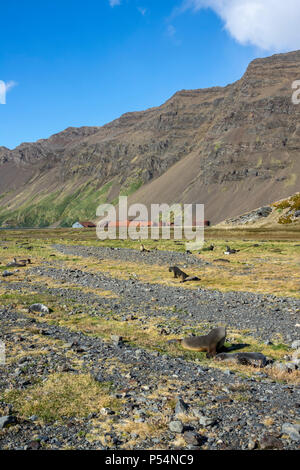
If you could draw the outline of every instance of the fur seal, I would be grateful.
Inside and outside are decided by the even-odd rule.
[[[189,277],[189,275],[184,272],[176,266],[170,266],[169,268],[169,272],[173,272],[174,274],[174,278],[180,278],[183,280],[180,282],[184,282],[185,279]]]
[[[201,279],[196,276],[190,276],[186,277],[185,279],[183,279],[180,281],[181,283],[191,281],[200,281]]]
[[[223,253],[227,255],[234,254],[240,251],[241,250],[231,249],[228,245],[226,248],[226,251]]]
[[[221,353],[216,355],[215,360],[220,361],[225,361],[234,362],[238,364],[247,365],[251,365],[257,367],[263,367],[268,363],[267,359],[265,355],[261,353],[251,352],[241,352],[239,353]]]
[[[2,274],[3,277],[6,277],[11,276],[15,274],[14,272],[5,270]]]
[[[218,350],[222,348],[224,344],[226,336],[226,327],[218,327],[210,331],[210,333],[204,336],[192,336],[182,339],[178,340],[181,344],[184,349],[196,351],[207,351],[206,357],[210,358],[215,356]]]
[[[213,251],[215,247],[214,244],[211,244],[211,245],[202,249],[199,253],[200,255],[201,253],[201,251]]]
[[[7,267],[23,267],[27,265],[25,264],[27,264],[25,260],[20,261],[18,262],[16,258],[13,258],[13,262],[8,263],[6,266]]]
[[[24,260],[19,260],[19,263],[24,263],[25,265],[28,264],[32,264],[31,259],[22,259]]]
[[[150,250],[146,249],[142,243],[140,246],[140,251],[143,252],[150,252]]]

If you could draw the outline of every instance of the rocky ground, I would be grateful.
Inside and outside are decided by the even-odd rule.
[[[7,362],[1,366],[0,389],[0,449],[7,449],[300,449],[300,400],[299,387],[294,381],[280,380],[268,373],[268,369],[217,367],[215,361],[206,359],[203,353],[186,354],[178,345],[168,346],[168,340],[198,329],[204,333],[218,325],[226,325],[230,346],[244,347],[237,339],[237,331],[252,347],[262,344],[275,354],[274,338],[279,335],[287,350],[299,339],[299,299],[241,292],[224,292],[151,284],[132,279],[117,279],[101,272],[90,272],[86,269],[75,269],[54,259],[28,269],[22,281],[2,278],[0,285],[10,295],[33,295],[35,299],[54,299],[50,313],[31,314],[17,302],[0,307],[0,339],[6,344]],[[190,255],[167,252],[140,253],[132,250],[56,245],[54,249],[63,254],[104,259],[110,258],[140,263],[159,264],[203,265],[203,261]]]
[[[142,252],[136,249],[107,247],[96,247],[90,246],[88,247],[82,246],[54,245],[53,248],[65,254],[72,255],[79,255],[88,258],[92,256],[100,261],[103,259],[109,259],[139,263],[147,264],[170,265],[168,266],[177,265],[183,265],[185,264],[193,266],[198,266],[200,267],[209,263],[190,254],[180,252],[157,250],[153,250],[149,252]],[[185,246],[184,242],[176,242],[180,246]]]

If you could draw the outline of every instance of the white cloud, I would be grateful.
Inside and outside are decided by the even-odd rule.
[[[13,81],[10,81],[6,83],[4,81],[0,80],[0,104],[6,104],[6,95],[11,89],[17,85],[17,83]]]
[[[176,37],[177,31],[175,27],[171,24],[170,23],[167,27],[166,32],[166,36],[171,40],[174,45],[179,46],[182,44],[182,41]]]
[[[230,33],[232,37],[242,44],[251,44],[259,47],[265,50],[284,51],[300,49],[300,4],[299,0],[184,0],[181,6],[176,12],[178,14],[190,9],[195,12],[205,8],[209,8],[213,10],[221,17],[224,22],[226,30]]]
[[[7,92],[11,89],[17,85],[18,84],[14,81],[10,81],[6,83],[6,92]]]
[[[167,35],[171,37],[172,37],[176,34],[176,30],[174,26],[172,25],[168,25],[167,30]]]
[[[141,16],[145,16],[147,12],[147,9],[146,8],[138,7],[138,11],[143,15]]]
[[[121,4],[121,0],[109,0],[109,3],[111,7],[119,6]]]

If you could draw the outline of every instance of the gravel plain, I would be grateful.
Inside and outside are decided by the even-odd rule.
[[[70,374],[90,373],[98,383],[107,382],[112,384],[111,396],[121,403],[117,411],[106,410],[88,415],[65,418],[63,422],[43,423],[35,416],[25,418],[20,416],[12,404],[4,400],[0,401],[0,449],[212,449],[300,449],[300,395],[298,386],[272,380],[261,368],[249,376],[204,365],[199,361],[185,359],[179,352],[177,357],[131,345],[115,338],[108,341],[53,324],[41,316],[33,318],[13,306],[0,307],[1,330],[0,339],[10,348],[21,345],[23,353],[17,362],[11,361],[1,366],[0,393],[11,389],[24,392],[34,385],[37,379],[44,381],[54,372]],[[287,344],[299,339],[299,300],[240,292],[224,292],[149,284],[134,280],[115,279],[100,272],[96,274],[60,266],[53,262],[30,268],[22,282],[1,280],[8,291],[25,292],[29,290],[37,294],[50,294],[63,304],[72,301],[84,306],[92,316],[125,320],[129,318],[141,326],[157,317],[165,318],[161,329],[180,336],[188,328],[200,324],[205,331],[223,323],[230,329],[247,330],[249,335],[267,342],[279,333]],[[54,248],[67,255],[92,256],[101,259],[112,256],[116,259],[132,261],[132,250],[77,247],[59,245]],[[152,253],[135,253],[136,261],[163,265],[174,264],[189,265],[200,261],[189,254],[158,252]],[[41,281],[32,283],[31,276],[50,278],[61,284],[61,287],[50,287]],[[43,354],[31,354],[39,345],[39,338],[50,341],[43,348]],[[97,291],[112,291],[117,297],[97,296]],[[132,422],[132,429],[124,432],[124,427],[128,420]],[[176,325],[171,321],[175,314],[178,320]],[[71,289],[68,284],[76,285],[79,289]],[[93,289],[93,293],[84,292],[86,288]],[[147,425],[149,433],[140,430]],[[151,434],[154,425],[159,430]],[[29,334],[33,327],[37,334]]]

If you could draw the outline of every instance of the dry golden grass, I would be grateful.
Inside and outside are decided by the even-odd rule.
[[[32,350],[24,350],[24,348],[19,344],[20,345],[15,345],[7,343],[6,344],[6,362],[8,365],[12,364],[17,363],[21,360],[20,359],[24,357],[33,358],[47,354],[47,351],[43,350],[43,347],[39,348],[36,348]]]
[[[101,418],[93,419],[90,423],[92,427],[90,431],[86,434],[85,439],[89,441],[90,442],[100,441],[102,445],[107,446],[109,443],[105,434],[111,432],[113,428],[113,420],[108,416],[106,416]],[[113,444],[112,441],[111,444]]]
[[[138,435],[138,438],[143,440],[147,437],[158,437],[162,433],[166,432],[168,428],[169,418],[161,414],[156,414],[158,415],[147,418],[147,421],[141,423],[128,419],[125,420],[116,427],[119,431],[128,434],[134,433]]]
[[[171,443],[171,448],[174,449],[182,449],[186,447],[187,445],[187,444],[184,438],[180,435],[178,435]]]
[[[222,362],[217,363],[215,362],[211,362],[209,367],[213,367],[221,369],[229,369],[233,371],[238,375],[245,377],[250,377],[258,372],[262,372],[268,375],[268,377],[276,381],[280,382],[289,383],[295,385],[300,385],[300,371],[297,370],[290,372],[279,371],[274,367],[259,369],[255,367],[251,366],[232,364],[226,363],[222,364]],[[259,377],[256,378],[259,380]]]
[[[42,322],[46,320],[51,324],[56,324],[67,327],[72,331],[80,331],[88,335],[97,336],[110,341],[110,335],[115,334],[122,336],[125,340],[131,344],[140,346],[149,349],[157,349],[168,348],[166,341],[164,336],[160,335],[156,327],[157,324],[163,320],[157,316],[154,320],[149,320],[146,325],[139,325],[135,320],[121,321],[116,318],[109,320],[99,317],[91,316],[84,313],[70,316],[62,309],[56,309],[50,314],[40,318],[32,314],[24,312],[28,316]],[[169,335],[168,339],[174,338],[174,335]]]
[[[260,422],[263,424],[267,427],[271,427],[274,423],[275,422],[273,418],[269,416],[267,416]]]
[[[129,279],[134,278],[146,282],[172,286],[173,285],[186,289],[201,287],[213,288],[223,290],[243,290],[256,292],[298,296],[300,251],[295,242],[287,241],[259,242],[259,247],[253,247],[253,241],[235,240],[234,247],[240,249],[239,253],[229,257],[231,263],[218,263],[202,268],[188,268],[187,272],[192,275],[197,275],[202,278],[200,282],[181,284],[168,271],[167,266],[149,265],[138,263],[127,263],[114,260],[99,260],[92,258],[87,259],[81,257],[67,256],[57,253],[55,258],[49,257],[53,250],[49,245],[54,241],[50,238],[46,240],[34,240],[32,252],[16,247],[14,241],[8,242],[9,250],[0,251],[0,259],[2,263],[10,260],[17,251],[18,257],[32,257],[35,267],[45,259],[59,261],[58,267],[63,266],[96,272],[103,272],[117,278]],[[187,359],[207,364],[213,367],[228,368],[228,364],[216,363],[212,361],[207,361],[203,353],[193,353],[183,350],[179,344],[168,345],[166,341],[176,337],[172,334],[167,337],[160,335],[157,325],[164,322],[163,311],[161,316],[146,320],[144,324],[137,321],[121,321],[115,312],[109,320],[84,314],[68,315],[69,303],[64,300],[66,308],[60,304],[61,300],[47,294],[37,294],[29,289],[22,293],[8,290],[9,283],[23,280],[28,267],[25,267],[15,276],[6,279],[7,288],[0,286],[0,304],[10,303],[21,309],[35,302],[45,303],[54,309],[50,316],[41,318],[23,312],[39,321],[47,321],[51,324],[58,324],[89,335],[97,336],[110,341],[110,334],[118,334],[134,345],[151,350],[157,350],[173,356],[183,356]],[[250,344],[244,351],[257,351],[277,360],[281,360],[288,350],[281,343],[280,337],[272,339],[278,344],[274,347],[264,345],[247,334],[247,332],[230,330],[228,335],[236,341]],[[92,289],[72,284],[55,281],[48,277],[31,275],[32,285],[36,283],[47,285],[51,287],[63,287],[77,289],[102,296],[115,297],[114,292]],[[212,240],[216,247],[214,252],[202,252],[198,257],[211,262],[216,258],[227,256],[222,254],[227,241],[216,238]],[[291,383],[298,382],[297,373],[282,373],[268,368],[268,375],[276,380],[283,380]],[[252,375],[257,369],[242,366],[230,365],[233,370],[245,375]],[[175,246],[173,241],[164,242],[160,240],[159,247],[171,249]],[[190,334],[191,330],[180,323],[184,334]],[[202,326],[198,324],[199,328],[193,333],[202,334]],[[38,354],[43,347],[41,342],[41,347],[31,353]],[[174,322],[179,321],[174,310]],[[95,244],[91,239],[86,244]],[[126,245],[133,247],[130,241]],[[110,313],[105,311],[106,317]],[[149,248],[152,242],[148,241]],[[102,246],[108,246],[107,242]]]
[[[148,417],[146,422],[136,422],[133,415],[133,419],[125,419],[120,422],[115,422],[108,417],[105,419],[97,419],[91,421],[92,427],[91,431],[86,435],[86,439],[90,441],[90,442],[99,441],[104,445],[109,447],[113,447],[113,443],[108,435],[112,430],[118,434],[122,439],[122,437],[126,438],[126,443],[120,446],[121,449],[134,449],[138,445],[142,443],[145,438],[149,437],[158,437],[166,432],[168,428],[168,419],[160,413],[159,413],[154,416]]]
[[[243,344],[248,346],[242,348],[242,352],[259,352],[270,358],[274,360],[282,360],[287,353],[290,349],[288,346],[283,343],[281,335],[271,338],[274,344],[268,345],[251,336],[251,330],[239,330],[231,328],[228,331],[228,336],[233,344]]]
[[[174,280],[167,270],[167,266],[151,266],[138,263],[126,263],[115,260],[104,260],[100,261],[92,257],[88,259],[72,255],[67,256],[55,251],[55,258],[49,256],[53,253],[51,243],[76,244],[81,244],[85,246],[115,246],[133,248],[139,248],[139,242],[133,241],[108,240],[104,242],[97,240],[93,231],[85,231],[63,230],[56,230],[26,231],[26,233],[9,231],[1,233],[7,240],[8,250],[0,250],[0,270],[4,268],[4,263],[11,260],[14,255],[20,258],[32,258],[34,265],[39,265],[42,261],[49,260],[59,261],[67,265],[92,272],[103,272],[122,279],[137,278],[144,282],[160,283],[164,285],[176,285],[186,289],[202,287],[225,291],[236,290],[300,297],[299,291],[300,277],[299,273],[300,249],[293,240],[300,240],[300,233],[294,230],[288,232],[291,236],[291,240],[284,240],[285,230],[279,230],[278,240],[271,240],[272,233],[257,230],[235,231],[211,230],[206,231],[206,241],[215,244],[215,251],[201,251],[199,257],[211,262],[217,258],[226,258],[230,260],[230,264],[217,262],[203,268],[189,268],[188,273],[200,277],[200,282],[180,284],[178,280]],[[151,240],[145,240],[144,244],[149,250],[153,248],[184,251],[184,245],[176,245],[173,240],[160,240],[156,244]],[[241,251],[232,256],[228,257],[223,254],[226,244],[232,245]],[[16,240],[30,242],[33,248],[31,252],[16,244]],[[26,267],[17,275],[20,281],[28,268]],[[14,275],[12,279],[8,277],[7,282],[12,282],[16,279]],[[254,248],[255,240],[259,246]],[[252,238],[256,233],[258,238]]]
[[[300,385],[300,370],[295,370],[291,372],[279,371],[277,368],[273,367],[266,370],[265,371],[269,377],[277,381],[282,382],[290,383],[296,385]]]
[[[176,420],[178,419],[180,421],[185,425],[187,425],[192,422],[195,421],[196,418],[195,417],[193,414],[183,413],[179,413],[177,414],[176,415]]]
[[[86,258],[77,258],[76,262],[72,260],[65,262],[69,267],[76,268],[95,273],[102,272],[121,279],[137,279],[143,282],[154,283],[169,286],[178,286],[185,289],[194,289],[200,287],[225,291],[245,291],[270,294],[280,296],[285,295],[300,298],[299,288],[300,282],[299,266],[300,258],[300,249],[294,246],[293,242],[276,242],[264,243],[259,247],[253,247],[253,243],[239,241],[234,244],[241,251],[230,257],[223,254],[226,243],[214,240],[216,247],[213,252],[203,251],[198,257],[204,260],[212,262],[212,266],[190,267],[185,270],[191,275],[200,277],[200,281],[189,283],[181,283],[168,272],[168,266],[152,265],[125,262],[117,260],[98,260],[94,258],[89,258],[89,267],[86,266]],[[213,259],[224,258],[229,260],[231,264],[220,262],[214,263]],[[275,251],[280,249],[280,253]]]

